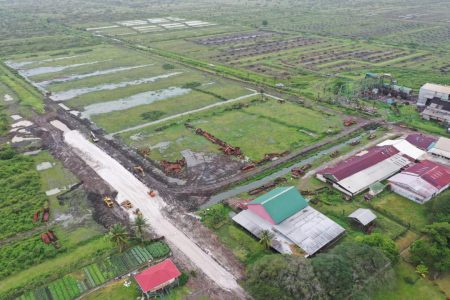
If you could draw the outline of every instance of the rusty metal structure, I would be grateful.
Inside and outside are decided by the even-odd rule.
[[[181,172],[186,165],[186,161],[185,158],[182,158],[182,159],[172,162],[166,160],[162,160],[160,163],[161,167],[163,168],[165,173],[170,174],[177,174]]]
[[[208,140],[215,144],[219,145],[221,147],[219,148],[224,154],[228,155],[239,156],[243,155],[239,147],[235,147],[219,139],[206,131],[201,129],[202,128],[197,128],[195,131],[196,134],[204,137]]]

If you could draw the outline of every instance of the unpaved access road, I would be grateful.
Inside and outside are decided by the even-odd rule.
[[[243,298],[244,292],[237,282],[235,277],[229,272],[215,261],[212,257],[203,251],[194,241],[190,240],[187,236],[164,217],[161,211],[166,205],[163,199],[158,196],[152,198],[147,195],[149,188],[141,182],[118,162],[98,147],[86,139],[78,130],[64,130],[64,139],[67,144],[73,148],[74,152],[94,170],[101,178],[112,186],[118,192],[117,201],[120,202],[126,199],[130,200],[135,207],[140,209],[144,216],[148,221],[153,231],[160,235],[165,237],[168,242],[179,249],[201,270],[219,286],[226,290],[235,292],[238,296]]]

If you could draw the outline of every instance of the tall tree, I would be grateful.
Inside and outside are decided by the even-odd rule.
[[[118,247],[119,251],[121,253],[128,242],[128,233],[126,228],[120,224],[114,224],[110,229],[110,230],[107,235],[107,238]]]
[[[144,231],[148,226],[147,220],[140,214],[138,214],[135,219],[134,221],[134,225],[136,232],[136,237],[141,240],[141,242],[143,241]]]
[[[358,237],[355,239],[359,242],[366,244],[370,246],[379,248],[391,261],[393,263],[398,262],[399,258],[399,251],[397,246],[393,240],[388,237],[383,235],[379,233],[372,233],[374,234],[363,236]]]

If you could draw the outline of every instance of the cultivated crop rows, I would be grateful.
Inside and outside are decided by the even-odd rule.
[[[272,37],[281,33],[276,32],[262,31],[255,31],[257,32],[238,33],[220,36],[204,38],[200,39],[194,40],[194,42],[202,45],[222,45],[232,43],[236,43],[250,41],[260,38]]]
[[[170,248],[163,242],[159,241],[154,243],[143,246],[137,246],[132,248],[121,254],[113,256],[89,265],[76,272],[67,275],[51,283],[47,286],[38,288],[23,295],[18,299],[22,300],[68,300],[76,298],[86,291],[95,288],[116,277],[135,270],[147,262],[153,260],[163,258],[169,254]]]

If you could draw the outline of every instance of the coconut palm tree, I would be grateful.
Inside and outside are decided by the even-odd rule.
[[[420,264],[416,266],[416,273],[418,273],[421,277],[425,278],[428,273],[428,269],[425,265],[421,264]]]
[[[265,249],[269,249],[271,247],[272,239],[272,235],[269,230],[266,230],[262,231],[259,242],[262,244]]]
[[[143,235],[144,231],[148,226],[147,221],[141,214],[137,215],[134,221],[134,226],[136,230],[136,237],[143,241]]]
[[[119,250],[121,253],[128,242],[128,233],[126,228],[120,224],[114,224],[110,229],[110,230],[107,235],[108,240],[109,240],[117,246]]]

